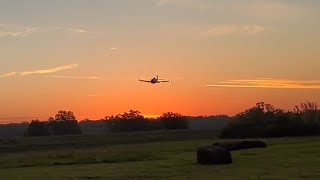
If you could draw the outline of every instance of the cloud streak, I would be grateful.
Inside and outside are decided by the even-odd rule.
[[[272,26],[257,24],[215,24],[201,25],[181,24],[167,24],[160,27],[160,31],[163,33],[166,33],[171,36],[173,35],[178,36],[183,36],[188,38],[192,37],[193,38],[207,39],[226,38],[230,37],[235,38],[248,38],[257,37],[261,35],[264,35],[276,32],[276,29]]]
[[[88,33],[90,32],[84,29],[77,28],[73,28],[63,27],[57,26],[53,28],[49,28],[49,29],[59,31],[63,31],[75,33],[80,33],[78,34],[82,33],[85,34],[83,33]]]
[[[83,29],[82,29],[69,28],[66,30],[76,33],[87,33],[89,32]]]
[[[0,39],[3,38],[25,38],[30,36],[37,32],[41,32],[58,31],[67,32],[77,34],[86,34],[90,32],[86,30],[81,28],[65,27],[55,26],[57,27],[40,27],[42,28],[37,27],[27,26],[11,24],[0,24]]]
[[[70,65],[66,65],[52,68],[46,69],[36,70],[30,71],[16,72],[12,72],[0,75],[0,78],[3,78],[15,76],[19,75],[20,76],[26,76],[36,74],[49,74],[58,72],[66,70],[71,69],[78,67],[78,64],[68,64]],[[91,78],[93,78],[92,76]]]
[[[256,35],[265,32],[270,31],[270,28],[265,27],[260,25],[217,25],[219,26],[215,26],[208,28],[208,29],[201,32],[202,35],[208,37],[212,37],[229,36],[236,35],[240,36],[243,35],[247,36]]]
[[[57,72],[65,70],[72,69],[78,67],[78,64],[71,64],[69,65],[61,66],[53,68],[47,69],[38,70],[30,71],[26,71],[19,73],[22,77],[23,76],[35,74],[48,74]]]
[[[17,75],[17,72],[11,72],[9,73],[8,73],[0,75],[0,78],[11,77]]]
[[[39,30],[39,28],[31,27],[26,27],[12,26],[4,24],[3,23],[0,27],[0,38],[9,38],[7,37],[16,38],[22,38],[27,37],[31,35],[37,31]]]
[[[235,88],[259,88],[280,89],[320,89],[320,80],[307,80],[303,81],[282,79],[273,79],[269,78],[271,79],[251,79],[235,80],[231,80],[220,82],[214,84],[204,85],[207,87],[216,87]]]

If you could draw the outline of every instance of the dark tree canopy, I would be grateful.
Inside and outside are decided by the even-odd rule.
[[[320,134],[320,112],[317,108],[316,103],[303,103],[299,106],[296,106],[293,112],[289,111],[285,112],[282,110],[274,108],[272,105],[261,102],[256,104],[256,106],[249,109],[244,112],[237,114],[234,119],[221,133],[221,138],[246,138],[269,137],[296,136],[313,135]]]
[[[58,111],[58,112],[55,116],[55,118],[50,117],[49,120],[50,121],[76,121],[76,118],[74,114],[72,113],[74,112],[68,111]]]
[[[111,130],[109,131],[121,131],[128,132],[139,131],[143,131],[148,130],[148,128],[149,122],[143,117],[139,111],[131,110],[128,112],[126,112],[122,114],[119,114],[115,116],[107,116],[105,119],[107,123],[107,127]]]
[[[151,120],[149,119],[144,118],[139,111],[130,110],[129,112],[126,112],[122,114],[119,114],[115,116],[107,116],[105,119],[107,123],[107,126],[110,131],[117,132],[123,132],[144,131],[157,130],[166,129],[170,130],[177,129],[187,129],[188,127],[188,121],[186,117],[181,115],[181,114],[169,112],[170,113],[164,113],[160,118]]]
[[[81,134],[81,130],[77,120],[76,119],[75,115],[70,111],[59,111],[55,116],[55,118],[50,117],[48,120],[49,121],[41,122],[39,120],[35,120],[31,122],[28,128],[27,133],[28,136],[35,136],[56,135],[64,135],[77,134]]]
[[[56,135],[78,134],[81,134],[81,130],[76,119],[75,115],[70,111],[59,111],[55,116],[55,118],[49,118],[49,130],[51,134]]]
[[[294,112],[301,115],[302,120],[306,123],[320,123],[320,114],[317,103],[313,102],[305,102],[307,103],[302,103],[294,108]]]
[[[187,118],[178,113],[169,112],[162,114],[159,118],[159,119],[163,124],[165,128],[166,129],[170,130],[181,129],[188,129],[189,125]]]
[[[42,122],[38,120],[32,120],[32,121],[29,126],[27,130],[27,135],[30,136],[48,136],[49,134],[49,133],[48,129],[47,124],[46,122]]]

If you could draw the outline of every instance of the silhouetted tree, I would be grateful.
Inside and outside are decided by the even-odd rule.
[[[162,123],[165,129],[171,130],[180,129],[188,129],[189,125],[187,118],[178,113],[168,112],[163,114],[159,117],[159,119]]]
[[[279,109],[275,109],[272,105],[261,102],[256,104],[256,106],[236,115],[231,123],[229,123],[227,127],[223,129],[220,136],[223,138],[245,138],[268,137],[294,136],[311,135],[320,134],[319,112],[317,109],[316,103],[303,103],[299,106],[295,106],[294,112],[285,112]]]
[[[295,112],[300,115],[301,115],[302,120],[306,123],[312,124],[316,123],[320,123],[320,111],[319,111],[317,103],[313,102],[305,102],[307,103],[302,103],[298,106],[295,106],[294,111]]]
[[[132,132],[135,131],[143,131],[148,130],[148,128],[149,122],[143,117],[139,111],[131,110],[128,112],[126,112],[122,114],[119,114],[115,116],[107,116],[105,119],[107,123],[107,127],[112,131]]]
[[[55,118],[50,117],[48,120],[49,124],[49,132],[54,135],[58,135],[75,134],[81,134],[81,130],[76,119],[75,115],[70,111],[59,111],[55,116]]]
[[[50,117],[49,120],[50,122],[50,120],[53,121],[76,121],[76,118],[73,112],[69,111],[58,111],[58,112],[55,116],[55,118]]]
[[[48,136],[49,134],[49,133],[48,129],[47,124],[46,122],[42,122],[38,120],[32,120],[32,121],[29,126],[27,130],[27,135],[30,136]]]

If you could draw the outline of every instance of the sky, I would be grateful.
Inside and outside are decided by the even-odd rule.
[[[316,0],[189,0],[32,0],[25,1],[14,0],[0,0],[0,123],[28,121],[34,119],[46,119],[54,115],[60,110],[73,111],[79,119],[97,119],[127,111],[131,109],[138,110],[145,115],[158,115],[170,111],[188,115],[208,115],[221,114],[234,115],[262,101],[283,109],[289,110],[299,103],[309,101],[320,103],[320,20],[320,1]],[[137,81],[137,79],[150,79],[156,75],[173,82],[154,85]]]

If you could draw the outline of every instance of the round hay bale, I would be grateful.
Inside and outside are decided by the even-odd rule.
[[[214,146],[210,145],[208,146],[202,146],[198,148],[197,153],[197,162],[200,164],[228,164],[232,163],[232,159],[231,154],[227,149],[217,146]]]

